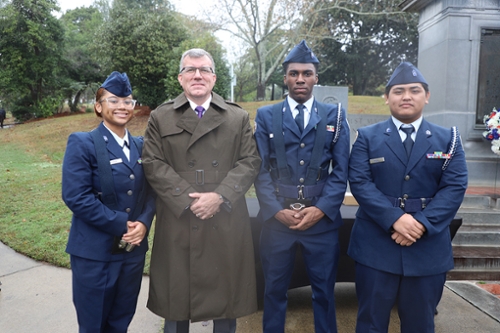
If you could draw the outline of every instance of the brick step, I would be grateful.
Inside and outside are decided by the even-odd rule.
[[[491,271],[500,270],[500,244],[497,246],[453,246],[453,253],[455,266],[455,270],[468,271]]]
[[[459,229],[453,240],[453,245],[467,245],[471,246],[475,245],[480,246],[496,246],[500,244],[500,225],[477,224],[479,225],[462,225]]]
[[[490,281],[496,281],[500,280],[500,270],[483,271],[479,270],[476,271],[472,270],[467,270],[453,269],[447,273],[447,281],[456,280],[467,280]]]

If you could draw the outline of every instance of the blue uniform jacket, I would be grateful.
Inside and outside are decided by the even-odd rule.
[[[89,132],[74,132],[69,137],[63,163],[62,178],[62,196],[64,201],[73,214],[71,227],[66,251],[70,254],[89,259],[103,261],[123,260],[126,256],[144,255],[148,248],[147,237],[131,253],[111,254],[114,236],[120,237],[127,232],[127,220],[140,221],[145,224],[149,231],[155,212],[155,200],[150,189],[148,191],[142,212],[136,217],[131,216],[140,191],[142,186],[148,186],[143,173],[143,168],[139,161],[141,154],[134,143],[130,139],[130,163],[121,148],[108,130],[101,123],[97,130],[101,132],[105,139],[110,159],[119,211],[114,211],[105,206],[99,199],[97,193],[101,191],[96,155],[93,141]]]
[[[412,151],[408,160],[398,131],[391,118],[389,120],[359,129],[357,138],[352,148],[349,166],[349,176],[350,188],[359,205],[351,235],[348,253],[354,260],[364,265],[387,272],[408,276],[422,276],[443,273],[453,268],[453,258],[449,230],[449,226],[462,202],[467,185],[467,170],[464,152],[460,138],[458,138],[456,149],[448,166],[442,171],[444,159],[431,158],[427,154],[433,155],[437,152],[448,153],[452,139],[451,129],[431,124],[424,119],[418,131]],[[386,196],[398,198],[406,195],[409,198],[433,198],[424,210],[412,214],[426,229],[423,237],[410,246],[400,246],[391,239],[391,228],[394,223],[404,212],[398,207],[393,207]]]
[[[325,217],[312,227],[299,232],[313,234],[339,228],[342,224],[342,219],[339,210],[343,201],[347,182],[349,147],[349,130],[346,118],[345,110],[342,110],[342,119],[340,129],[340,135],[337,142],[333,143],[335,132],[339,130],[337,126],[337,106],[318,102],[314,103],[309,122],[303,133],[299,131],[286,100],[281,103],[281,108],[283,112],[283,129],[287,161],[291,174],[291,178],[296,185],[300,185],[299,178],[305,178],[315,140],[315,135],[317,130],[327,131],[326,138],[322,154],[321,168],[329,168],[331,163],[332,169],[327,178],[321,195],[313,198],[312,204],[320,209],[325,213]],[[268,227],[289,232],[293,232],[277,220],[273,218],[276,213],[284,208],[284,198],[277,196],[271,175],[270,170],[276,167],[276,153],[273,140],[274,136],[272,122],[272,114],[273,104],[257,109],[255,137],[262,162],[259,174],[255,182],[256,193],[259,201],[260,209],[260,218]],[[327,128],[320,129],[316,127],[320,120],[317,108],[327,108]]]

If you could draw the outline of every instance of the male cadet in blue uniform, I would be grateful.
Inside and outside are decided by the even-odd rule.
[[[260,247],[265,283],[263,331],[275,333],[284,332],[287,303],[287,292],[293,270],[297,247],[301,248],[312,288],[315,330],[319,332],[337,332],[334,299],[334,290],[339,252],[338,233],[342,220],[339,210],[344,198],[347,179],[349,147],[349,131],[345,112],[336,105],[323,104],[315,100],[312,93],[313,87],[318,81],[318,60],[303,40],[289,53],[284,62],[284,83],[288,86],[289,95],[283,102],[261,108],[257,111],[255,137],[262,160],[262,164],[255,186],[260,206],[260,217],[263,224]]]
[[[455,128],[444,128],[427,122],[422,115],[423,109],[430,96],[427,82],[417,68],[410,63],[404,62],[397,67],[386,86],[385,97],[392,115],[390,119],[358,130],[357,138],[352,148],[349,166],[350,188],[359,205],[350,240],[348,253],[356,262],[356,290],[359,304],[356,333],[387,332],[391,308],[397,303],[402,333],[425,333],[434,332],[434,316],[436,307],[441,297],[448,270],[453,269],[453,258],[449,227],[463,199],[467,185],[467,168],[461,140]]]

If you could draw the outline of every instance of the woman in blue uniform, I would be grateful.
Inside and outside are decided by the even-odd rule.
[[[80,332],[126,332],[135,312],[145,260],[145,254],[148,249],[147,235],[155,212],[154,200],[144,177],[141,158],[142,146],[142,137],[132,137],[126,129],[126,124],[132,119],[135,102],[132,98],[132,90],[126,73],[113,72],[97,91],[94,111],[102,120],[101,124],[91,132],[74,132],[69,137],[63,163],[62,178],[62,198],[73,214],[71,227],[66,251],[70,254],[71,260],[73,292],[73,301],[76,309]]]

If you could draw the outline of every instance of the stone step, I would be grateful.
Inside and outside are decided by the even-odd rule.
[[[490,196],[484,195],[465,195],[465,196],[462,203],[460,208],[463,209],[489,209],[495,207],[496,207],[496,200]]]
[[[457,233],[453,239],[453,245],[484,246],[496,246],[500,244],[500,225],[487,224],[465,225],[463,224],[459,229]]]
[[[485,225],[496,225],[500,226],[500,210],[488,209],[465,209],[461,208],[457,213],[457,217],[462,217],[462,226],[469,225],[474,225],[478,224]]]

